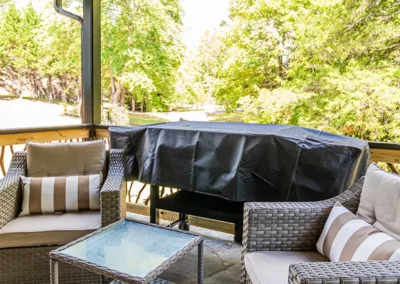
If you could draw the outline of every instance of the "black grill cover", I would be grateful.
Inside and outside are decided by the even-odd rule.
[[[313,201],[333,197],[347,189],[365,173],[369,162],[369,147],[366,141],[315,130],[292,126],[234,123],[190,122],[185,121],[135,127],[110,127],[111,148],[126,149],[127,159],[127,177],[149,184],[177,188],[221,197],[233,201]]]

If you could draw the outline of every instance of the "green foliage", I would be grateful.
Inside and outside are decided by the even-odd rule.
[[[105,42],[103,49],[103,80],[111,85],[109,93],[113,103],[117,103],[120,96],[119,101],[123,103],[126,98],[121,98],[121,93],[135,104],[141,104],[142,110],[153,111],[161,111],[167,108],[167,103],[175,93],[175,84],[177,77],[177,71],[181,63],[183,52],[183,46],[181,42],[182,25],[181,20],[181,8],[178,0],[158,1],[139,0],[119,1],[103,1],[103,38]]]
[[[80,106],[75,104],[71,105],[66,103],[62,103],[63,109],[63,115],[75,117],[80,117]]]
[[[134,108],[138,106],[143,110],[166,110],[170,102],[175,100],[175,84],[177,80],[177,71],[182,62],[184,48],[181,42],[181,8],[178,0],[107,0],[102,2],[102,72],[103,98],[121,106],[128,102]],[[43,0],[34,3],[45,8],[39,12],[30,4],[22,9],[17,9],[14,1],[0,1],[1,9],[0,15],[0,86],[4,86],[11,93],[20,95],[26,89],[36,98],[79,103],[81,90],[80,82],[81,66],[81,36],[79,24],[56,13],[50,2]],[[64,3],[77,13],[81,13],[81,1],[71,0]]]
[[[167,122],[167,120],[145,113],[140,113],[136,112],[134,113],[130,113],[129,116],[129,124],[132,125],[143,125],[160,123]]]
[[[123,105],[123,107],[113,104],[110,105],[103,105],[102,112],[102,122],[103,124],[116,125],[129,125],[129,118],[128,111]]]
[[[256,100],[249,97],[242,99],[245,111],[245,121],[256,122],[278,124],[290,124],[313,128],[373,141],[400,141],[400,88],[386,85],[380,76],[364,70],[353,70],[344,76],[337,74],[330,74],[323,93],[296,93],[282,89],[262,92]]]
[[[244,110],[245,121],[252,122],[291,124],[320,129],[369,140],[388,141],[400,141],[400,6],[396,0],[378,1],[366,0],[358,1],[336,0],[332,1],[318,0],[309,1],[289,0],[232,0],[230,6],[230,22],[223,26],[224,31],[222,35],[218,34],[218,41],[223,42],[223,52],[218,55],[218,61],[205,61],[213,63],[207,69],[215,70],[211,73],[212,81],[217,82],[212,90],[212,95],[230,111],[241,105]],[[200,66],[194,78],[199,77],[206,72],[205,66]],[[197,52],[210,45],[204,40]],[[217,38],[217,32],[213,33],[209,38]]]
[[[128,124],[127,104],[134,111],[162,111],[218,103],[224,106],[229,114],[214,115],[215,120],[242,120],[253,122],[291,124],[320,129],[370,140],[400,142],[400,6],[397,0],[331,0],[230,0],[230,19],[214,29],[206,32],[195,50],[186,50],[181,42],[182,30],[182,12],[179,0],[103,0],[102,8],[102,99],[112,104],[103,111],[104,122]],[[55,13],[50,2],[41,10],[35,10],[31,4],[18,10],[13,0],[0,0],[0,86],[11,94],[21,96],[27,88],[34,94],[34,98],[79,104],[80,98],[80,25]],[[81,1],[71,0],[64,3],[81,13]],[[240,106],[245,112],[239,114],[234,111]],[[131,117],[131,124],[137,121]],[[148,118],[154,122],[158,118]]]
[[[28,90],[35,98],[62,101],[78,101],[80,85],[79,81],[80,69],[80,40],[79,25],[72,23],[68,20],[50,11],[51,6],[40,12],[34,9],[33,4],[28,4],[24,9],[18,10],[13,1],[8,1],[0,14],[0,85],[8,90],[11,94],[21,95],[24,90]]]

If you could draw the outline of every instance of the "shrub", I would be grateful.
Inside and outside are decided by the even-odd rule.
[[[111,104],[107,105],[103,105],[102,112],[102,123],[106,124],[117,125],[129,125],[129,115],[128,111],[125,107],[121,107],[115,104]]]
[[[273,91],[262,90],[258,98],[252,99],[248,97],[243,100],[246,122],[254,122],[297,125],[350,136],[366,140],[390,142],[400,142],[400,88],[392,85],[389,78],[385,79],[371,71],[365,70],[353,70],[345,74],[332,73],[325,78],[319,93],[313,92],[303,92],[295,93],[286,89],[277,89]]]

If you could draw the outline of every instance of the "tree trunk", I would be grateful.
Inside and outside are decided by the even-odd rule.
[[[60,75],[59,74],[58,79],[59,84],[53,87],[52,88],[53,92],[55,92],[54,97],[55,98],[60,101],[69,101],[69,93],[70,93],[72,88],[68,88],[67,84],[69,83],[68,78],[66,75]],[[68,94],[67,92],[68,90]]]
[[[48,75],[48,99],[51,101],[53,101],[54,97],[52,85],[52,76],[50,75]]]
[[[118,82],[120,91],[120,107],[124,107],[125,103],[125,90],[121,83],[122,82]]]
[[[112,76],[112,72],[110,72],[111,74],[111,94],[112,104],[118,104],[119,90],[117,90],[115,84],[116,86],[115,78],[116,77]]]
[[[134,113],[136,110],[136,102],[134,98],[132,96],[131,105],[131,109]]]
[[[46,98],[47,94],[45,88],[43,86],[42,81],[35,76],[35,78],[37,81],[37,83],[39,91],[39,97],[42,98]]]
[[[38,89],[37,82],[35,74],[31,73],[33,74],[29,74],[31,75],[29,76],[33,86],[33,92],[35,96],[38,96]]]
[[[113,104],[117,105],[119,104],[119,100],[121,91],[121,84],[118,82],[116,82],[116,89],[112,97],[112,102]]]

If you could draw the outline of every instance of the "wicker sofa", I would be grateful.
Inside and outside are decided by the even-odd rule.
[[[349,190],[334,198],[328,200],[317,202],[246,203],[244,210],[244,229],[243,238],[241,283],[263,284],[304,283],[366,283],[370,284],[375,283],[396,284],[400,283],[400,262],[380,262],[376,261],[364,262],[330,262],[316,251],[316,244],[331,210],[337,200],[351,211],[355,213],[358,209],[364,177],[357,182]]]
[[[27,246],[7,248],[0,248],[0,283],[6,284],[23,283],[41,284],[50,282],[50,268],[48,255],[50,251],[56,248],[63,243],[57,245],[53,244],[33,246]],[[97,214],[97,219],[98,226],[105,226],[118,220],[125,216],[125,205],[126,183],[124,177],[124,154],[122,150],[111,150],[107,155],[107,175],[100,192],[100,198],[101,210]],[[9,169],[5,177],[0,180],[0,231],[7,224],[16,219],[20,210],[22,198],[20,180],[20,176],[26,175],[27,159],[27,154],[24,152],[18,152],[14,155]],[[82,284],[87,283],[101,283],[101,278],[94,274],[68,265],[60,264],[60,283],[67,283],[71,284],[76,283]],[[73,220],[69,223],[75,223],[79,221]]]

